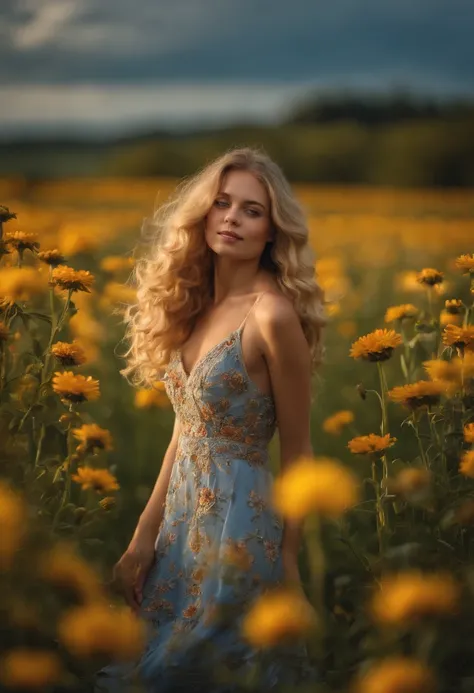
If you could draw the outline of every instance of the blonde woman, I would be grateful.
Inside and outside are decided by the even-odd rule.
[[[127,673],[111,666],[97,676],[98,690],[127,690],[119,687],[138,675],[148,691],[238,691],[238,677],[246,675],[257,660],[261,664],[262,690],[303,679],[310,669],[304,645],[280,646],[260,651],[242,637],[242,620],[247,609],[262,592],[288,582],[300,586],[298,563],[300,527],[284,522],[272,508],[268,446],[278,426],[281,469],[299,456],[312,454],[310,431],[311,377],[320,359],[323,297],[314,275],[314,257],[309,245],[305,216],[281,170],[267,155],[245,147],[224,154],[179,187],[173,200],[161,207],[153,220],[151,251],[136,265],[137,303],[127,314],[129,346],[124,374],[133,384],[150,386],[162,379],[176,416],[173,433],[155,486],[128,548],[115,567],[115,575],[130,606],[150,623],[150,639],[144,655]],[[212,679],[217,663],[230,669],[233,685]]]

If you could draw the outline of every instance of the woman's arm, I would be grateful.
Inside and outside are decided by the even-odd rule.
[[[144,538],[153,541],[156,539],[164,513],[165,501],[177,448],[179,435],[181,426],[176,416],[171,440],[164,456],[161,468],[154,487],[146,506],[139,519],[134,535],[133,540]]]
[[[310,351],[298,317],[290,302],[285,297],[266,295],[258,306],[258,322],[260,326],[263,351],[269,370],[276,410],[280,444],[280,467],[282,471],[300,456],[313,456],[310,431],[311,385],[311,366]],[[282,557],[286,575],[290,579],[299,579],[298,564],[298,556],[301,540],[301,523],[286,520],[284,524],[282,550]]]

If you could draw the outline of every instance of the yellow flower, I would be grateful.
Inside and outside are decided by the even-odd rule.
[[[112,609],[103,604],[93,604],[69,610],[60,620],[58,626],[59,640],[74,656],[87,658],[99,654],[107,655],[118,661],[132,660],[138,657],[142,651],[145,643],[145,627],[133,614],[128,608]]]
[[[352,411],[348,410],[342,410],[335,413],[329,417],[325,419],[322,426],[324,431],[330,434],[334,435],[338,435],[341,433],[344,426],[348,425],[354,421],[354,415]]]
[[[460,595],[460,588],[452,577],[448,574],[423,574],[417,571],[409,571],[382,579],[380,590],[373,596],[370,607],[372,616],[378,623],[388,626],[396,626],[413,622],[427,616],[436,616],[452,614],[459,605]]]
[[[317,623],[315,613],[308,606],[308,602],[298,593],[290,588],[276,588],[261,595],[252,605],[244,617],[242,631],[244,638],[257,648],[266,648],[274,646],[285,640],[293,641],[299,637],[304,637],[316,627]]]
[[[462,456],[459,469],[460,473],[471,478],[474,478],[474,450],[469,451],[465,451]]]
[[[323,457],[319,458],[301,457],[286,468],[275,481],[273,487],[273,502],[276,509],[286,518],[301,519],[311,513],[317,513],[324,516],[337,518],[358,501],[358,483],[353,473],[336,460]]]
[[[444,330],[443,337],[443,343],[447,346],[461,347],[470,351],[474,351],[474,325],[469,325],[465,327],[461,327],[454,325],[447,325]]]
[[[436,681],[432,671],[420,662],[407,657],[393,656],[371,665],[365,673],[359,677],[354,688],[354,693],[436,693],[437,689]]]
[[[470,273],[474,272],[474,254],[463,254],[456,259],[455,263],[457,267],[463,271],[463,273]]]
[[[103,292],[102,300],[101,302],[103,307],[108,307],[112,304],[119,303],[132,304],[136,302],[136,288],[128,285],[117,282],[108,282],[105,286]]]
[[[385,322],[390,323],[390,322],[401,321],[414,318],[416,317],[419,311],[414,305],[410,304],[404,304],[390,307],[386,310],[385,317]]]
[[[0,342],[5,341],[7,341],[10,335],[10,333],[6,325],[3,321],[0,321]]]
[[[362,358],[373,362],[384,361],[390,358],[394,349],[402,343],[402,339],[400,335],[393,330],[382,329],[378,329],[373,332],[365,336],[359,338],[351,347],[350,354],[354,359]]]
[[[445,308],[447,312],[451,314],[456,315],[463,312],[463,304],[462,300],[458,299],[445,300]]]
[[[0,525],[1,529],[0,536],[0,572],[9,568],[13,558],[20,546],[27,529],[27,515],[25,505],[20,496],[9,487],[4,482],[0,481]]]
[[[461,325],[463,321],[463,316],[460,314],[454,314],[446,310],[442,310],[440,314],[439,322],[442,327],[449,325]]]
[[[57,342],[51,347],[51,352],[63,366],[77,366],[86,362],[86,357],[83,349],[74,339],[73,343],[63,342]]]
[[[98,449],[109,451],[113,449],[112,442],[112,437],[110,431],[99,426],[93,423],[94,424],[84,424],[79,428],[72,429],[72,432],[76,439],[80,441],[80,445],[78,447],[78,452],[86,454],[90,452],[94,452]]]
[[[67,265],[55,267],[52,272],[52,278],[54,283],[62,289],[73,291],[82,291],[90,293],[90,289],[94,281],[94,277],[88,270],[75,270]]]
[[[162,381],[155,381],[152,389],[138,389],[135,395],[134,403],[137,408],[149,408],[154,407],[163,408],[168,407],[170,403],[168,398]]]
[[[417,276],[417,281],[422,284],[432,287],[443,282],[443,273],[438,270],[431,268],[424,268]]]
[[[0,296],[8,302],[23,301],[29,300],[32,296],[41,295],[47,291],[47,283],[38,271],[32,268],[4,268],[0,270]]]
[[[401,386],[397,386],[388,392],[389,397],[395,402],[403,405],[413,410],[421,407],[437,405],[439,402],[441,394],[445,391],[445,387],[443,383],[438,381],[434,382],[430,381],[418,381],[418,382]]]
[[[81,485],[82,490],[92,489],[99,493],[105,494],[120,489],[119,485],[115,476],[106,469],[96,469],[89,467],[78,467],[77,474],[72,475],[72,479]]]
[[[116,498],[111,496],[106,496],[99,501],[99,505],[102,509],[107,511],[112,509],[116,504]]]
[[[44,650],[35,648],[19,647],[4,653],[0,660],[0,682],[9,689],[34,689],[44,691],[60,681],[63,672],[61,662],[57,655],[52,651]]]
[[[464,438],[465,442],[472,444],[474,444],[474,423],[469,423],[464,426]]]
[[[62,254],[58,249],[51,249],[38,252],[38,258],[44,263],[53,267],[57,267],[58,265],[62,265],[66,263],[66,260]]]
[[[38,565],[38,571],[41,578],[54,585],[71,591],[83,602],[99,601],[104,598],[104,594],[99,577],[88,563],[80,556],[74,550],[69,544],[59,543],[41,555]]]
[[[20,253],[27,249],[33,251],[39,249],[40,245],[37,239],[37,234],[35,233],[20,231],[14,231],[14,232],[7,234],[5,238],[5,242],[13,247]]]
[[[65,371],[64,373],[56,372],[53,378],[53,389],[62,399],[72,403],[78,403],[95,400],[100,398],[99,381],[89,376],[77,375],[70,371]]]
[[[397,439],[388,434],[381,436],[374,434],[370,434],[368,435],[355,437],[349,441],[348,446],[349,450],[354,454],[376,454],[381,455],[388,448],[394,445]]]
[[[118,273],[124,270],[130,270],[134,265],[135,263],[134,258],[114,255],[105,257],[100,261],[100,265],[101,269],[108,273],[115,274],[113,273]]]

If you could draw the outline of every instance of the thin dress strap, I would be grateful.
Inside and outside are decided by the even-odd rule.
[[[239,332],[242,330],[247,319],[250,314],[261,298],[268,291],[264,291],[259,294],[249,310],[244,318],[237,331]]]

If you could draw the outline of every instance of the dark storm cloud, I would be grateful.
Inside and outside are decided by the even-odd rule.
[[[294,0],[117,0],[2,0],[0,11],[0,82],[4,84],[35,83],[49,84],[79,82],[111,83],[189,80],[298,81],[335,79],[349,83],[358,77],[380,83],[385,79],[430,84],[444,89],[450,86],[466,91],[474,89],[474,52],[471,47],[474,24],[474,2],[466,0]]]

